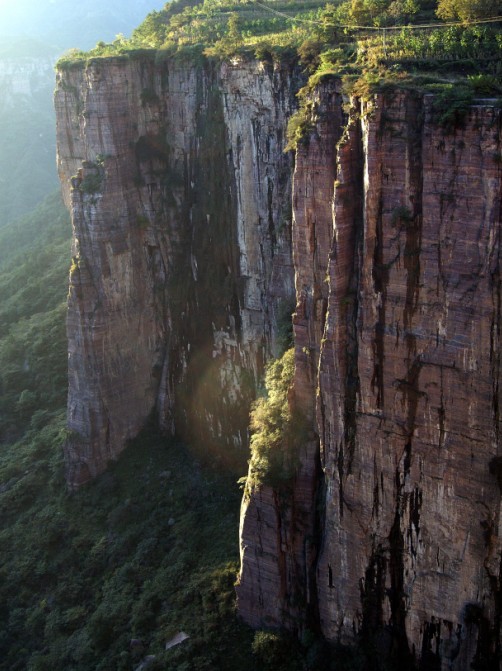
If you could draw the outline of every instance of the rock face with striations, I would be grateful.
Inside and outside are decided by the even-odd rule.
[[[240,615],[253,626],[319,630],[329,641],[345,644],[363,640],[383,656],[392,655],[404,668],[443,669],[493,668],[500,646],[502,609],[500,489],[502,466],[500,441],[501,221],[501,111],[487,101],[471,107],[454,129],[439,125],[431,96],[401,92],[354,104],[348,113],[337,80],[325,79],[313,94],[311,129],[297,150],[294,171],[283,149],[285,128],[299,83],[291,73],[253,63],[197,67],[143,58],[135,61],[106,60],[59,73],[57,94],[59,169],[75,229],[68,316],[70,385],[67,421],[72,432],[66,448],[68,482],[73,488],[102,471],[154,411],[164,429],[182,431],[194,444],[226,446],[228,454],[246,444],[247,413],[264,361],[273,354],[279,314],[297,293],[294,326],[296,372],[290,399],[310,421],[310,434],[299,454],[296,476],[284,489],[256,485],[244,498],[241,519],[241,574],[237,590]]]
[[[501,520],[500,515],[500,356],[501,112],[489,103],[472,107],[457,128],[442,128],[435,119],[432,97],[401,93],[376,99],[354,108],[338,145],[336,127],[342,117],[340,97],[334,99],[332,84],[318,90],[316,127],[298,151],[294,183],[293,251],[297,281],[295,394],[315,404],[323,476],[322,515],[317,531],[318,554],[304,578],[304,585],[316,584],[316,594],[306,588],[306,614],[316,611],[319,628],[327,639],[347,644],[363,638],[381,654],[395,656],[408,668],[468,669],[473,662],[485,667],[496,659],[500,637]],[[255,626],[289,624],[266,601],[251,598],[250,582],[266,593],[271,560],[259,552],[260,540],[243,535],[244,559],[241,574],[240,614]],[[271,512],[259,505],[263,492],[256,492],[250,507],[256,520]],[[293,508],[301,477],[290,498]],[[256,549],[245,565],[250,546]],[[300,475],[308,465],[302,459]]]
[[[218,454],[245,455],[249,405],[265,360],[273,353],[278,317],[293,302],[294,290],[290,245],[291,158],[284,153],[284,129],[295,102],[294,73],[253,64],[198,67],[141,57],[137,60],[109,59],[59,72],[56,96],[59,171],[66,201],[72,212],[74,239],[68,314],[69,360],[68,426],[71,432],[65,451],[69,487],[76,487],[105,469],[154,412],[165,431],[177,431],[206,451],[218,444]]]

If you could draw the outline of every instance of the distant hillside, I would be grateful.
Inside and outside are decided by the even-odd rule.
[[[52,99],[55,82],[54,65],[58,57],[66,50],[74,47],[89,48],[101,40],[113,40],[118,33],[128,34],[150,11],[164,6],[163,0],[113,1],[105,3],[95,0],[86,0],[76,3],[65,0],[20,0],[10,9],[0,2],[0,123],[0,227],[28,212],[43,198],[58,187],[55,157],[55,121]]]
[[[48,193],[57,188],[55,161],[55,123],[52,99],[52,92],[54,88],[54,66],[55,52],[46,47],[45,55],[29,56],[5,56],[0,53],[0,89],[2,93],[0,104],[0,226],[29,211]],[[41,53],[43,45],[22,41],[23,46],[31,47]],[[12,42],[10,48],[11,53],[16,49]]]

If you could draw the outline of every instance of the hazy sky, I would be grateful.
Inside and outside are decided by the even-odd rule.
[[[165,5],[165,0],[0,0],[0,37],[27,37],[48,41],[64,49],[71,47],[90,48],[99,40],[112,41],[118,33],[130,34],[133,28],[137,26],[150,11],[160,9]]]

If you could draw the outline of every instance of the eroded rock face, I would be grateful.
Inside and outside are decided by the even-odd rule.
[[[69,360],[68,426],[72,433],[66,448],[67,480],[74,488],[103,470],[155,410],[164,430],[177,431],[206,451],[217,448],[218,458],[245,458],[249,404],[265,360],[273,353],[279,312],[293,301],[294,289],[290,245],[291,156],[284,154],[284,129],[295,104],[293,73],[265,68],[259,64],[195,67],[185,64],[159,63],[144,56],[136,61],[106,60],[59,73],[56,100],[58,123],[58,165],[65,198],[72,212],[74,239],[68,314]]]
[[[240,613],[248,623],[255,627],[285,627],[299,633],[308,625],[313,627],[317,617],[317,597],[315,583],[315,566],[320,542],[320,512],[317,508],[317,499],[321,495],[322,483],[317,435],[313,430],[299,456],[297,474],[293,487],[287,486],[274,490],[269,486],[255,487],[250,497],[244,496],[241,513],[241,569],[237,591]],[[318,126],[307,142],[298,148],[293,183],[293,253],[297,302],[294,318],[295,378],[291,401],[314,427],[315,393],[320,346],[327,305],[326,260],[333,236],[332,205],[333,186],[336,176],[336,147],[343,129],[342,100],[338,81],[323,87],[322,94],[313,99]]]
[[[336,138],[342,135],[326,122],[326,110],[335,127],[343,117],[340,98],[333,99],[333,84],[318,91],[318,124],[298,153],[294,183],[293,249],[296,273],[297,309],[295,324],[297,361],[295,391],[307,409],[315,403],[324,486],[315,568],[305,573],[303,593],[316,584],[319,629],[329,640],[349,643],[364,638],[381,654],[394,654],[406,667],[468,669],[473,661],[484,665],[496,651],[500,634],[500,492],[496,478],[499,450],[501,113],[489,104],[473,106],[457,129],[444,129],[435,121],[431,97],[400,93],[355,108],[337,149]],[[271,495],[258,491],[248,504],[242,525],[243,560],[240,611],[255,627],[278,622],[276,607],[261,603],[249,586],[287,578],[268,553],[249,555],[249,520],[271,519]],[[303,458],[300,473],[316,458],[315,451]],[[299,495],[293,482],[292,502]],[[265,538],[274,536],[269,524]]]
[[[321,627],[329,638],[351,639],[354,632],[383,628],[388,639],[380,642],[431,665],[434,659],[445,668],[468,669],[474,653],[474,642],[484,636],[483,618],[499,632],[498,585],[500,570],[500,492],[489,465],[499,450],[500,210],[500,112],[492,107],[472,107],[461,127],[449,132],[435,123],[431,99],[400,94],[390,98],[377,98],[373,106],[363,108],[360,121],[354,122],[340,157],[340,183],[335,192],[335,242],[328,266],[330,294],[320,365],[318,416],[327,486],[324,542],[317,569]],[[357,213],[344,195],[346,177],[361,185],[362,206]],[[477,632],[472,620],[472,608],[478,613]],[[365,158],[361,163],[350,159],[357,154]],[[352,225],[346,226],[348,206]],[[331,587],[330,574],[337,576]]]

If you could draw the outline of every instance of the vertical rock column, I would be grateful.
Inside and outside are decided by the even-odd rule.
[[[492,107],[472,107],[460,127],[446,130],[437,124],[430,99],[399,93],[364,105],[340,152],[339,184],[335,193],[335,243],[329,264],[330,292],[324,344],[321,353],[319,415],[327,490],[322,551],[317,569],[321,627],[328,639],[349,642],[359,633],[385,654],[393,653],[406,665],[420,659],[424,668],[464,669],[492,651],[499,638],[500,496],[493,465],[499,452],[500,206],[500,112]],[[363,164],[347,173],[348,155],[365,157]],[[354,260],[343,270],[344,246],[354,249]],[[348,183],[359,184],[358,190],[346,199]],[[363,201],[363,209],[353,210],[356,199]]]
[[[317,598],[314,577],[319,538],[316,505],[321,478],[317,435],[313,429],[317,368],[327,301],[326,267],[333,234],[332,200],[336,171],[337,144],[342,132],[342,103],[338,82],[334,80],[323,84],[311,100],[312,122],[315,128],[298,147],[293,185],[293,252],[297,306],[294,317],[295,369],[294,387],[290,395],[290,404],[306,418],[311,429],[298,455],[295,477],[289,484],[276,486],[256,485],[244,496],[241,514],[241,574],[237,590],[239,612],[248,623],[256,627],[283,627],[298,633],[307,626],[316,626]]]
[[[70,277],[68,321],[69,355],[68,440],[65,453],[68,484],[72,489],[101,472],[107,464],[140,429],[155,403],[158,385],[157,370],[162,364],[162,343],[164,336],[164,317],[159,313],[154,291],[157,270],[151,252],[149,223],[156,205],[142,200],[143,194],[136,186],[138,179],[135,151],[140,131],[153,133],[158,123],[141,104],[141,95],[148,73],[138,62],[127,67],[121,62],[111,61],[106,64],[99,62],[60,74],[56,96],[56,108],[58,115],[58,157],[65,199],[70,205],[74,230],[73,259]]]

